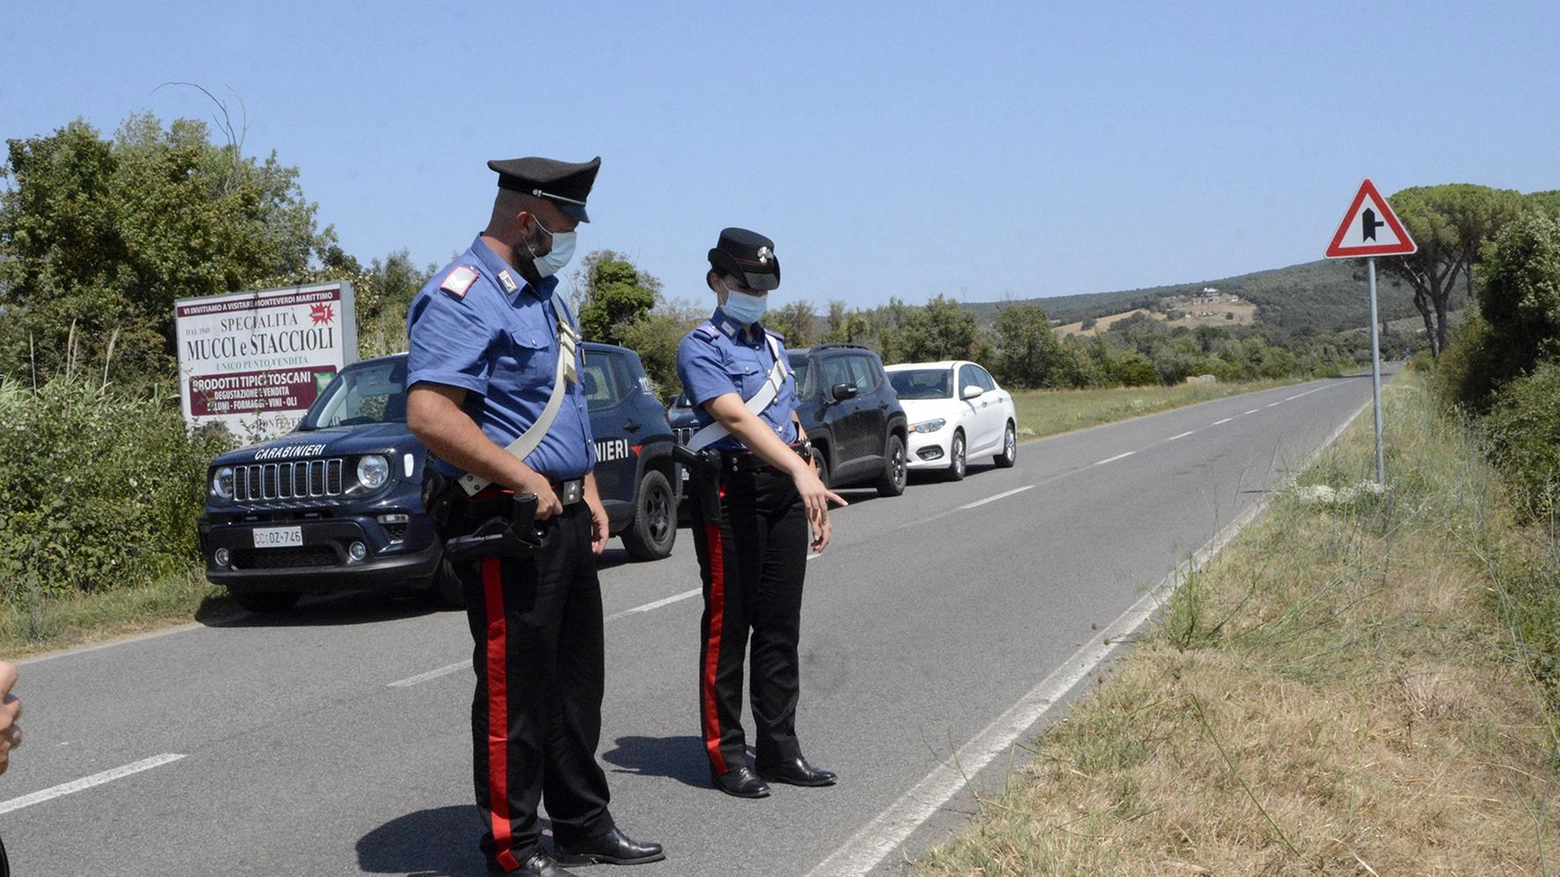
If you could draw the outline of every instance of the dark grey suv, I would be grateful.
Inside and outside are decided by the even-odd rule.
[[[860,344],[828,343],[789,351],[790,363],[796,375],[799,418],[814,448],[814,460],[821,479],[831,488],[871,483],[882,496],[900,496],[906,486],[906,415],[876,353]]]

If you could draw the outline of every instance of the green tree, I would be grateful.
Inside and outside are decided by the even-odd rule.
[[[1463,183],[1403,189],[1388,200],[1419,249],[1412,255],[1382,258],[1380,265],[1383,272],[1408,284],[1414,293],[1414,304],[1421,314],[1431,345],[1432,355],[1438,356],[1448,341],[1447,316],[1452,295],[1460,276],[1471,297],[1473,286],[1472,271],[1481,258],[1481,245],[1522,212],[1523,196],[1516,192]]]
[[[1002,384],[1020,388],[1054,387],[1058,385],[1058,373],[1064,353],[1050,326],[1046,312],[1039,305],[1021,304],[1002,307],[993,323],[994,343],[993,370]]]
[[[676,370],[678,348],[683,337],[692,329],[709,316],[709,310],[681,300],[669,302],[660,300],[652,311],[624,327],[621,334],[623,345],[635,350],[639,355],[658,396],[664,400],[681,390],[681,383]]]
[[[896,361],[930,361],[970,358],[977,334],[977,320],[973,313],[963,308],[956,300],[936,295],[924,307],[907,309],[900,325],[903,333]]]
[[[808,300],[798,300],[769,311],[764,320],[764,325],[784,335],[787,347],[799,348],[807,346],[815,341],[817,316],[813,305]]]
[[[578,299],[577,315],[585,340],[611,344],[623,344],[623,333],[629,325],[651,312],[662,286],[657,278],[636,268],[627,257],[611,250],[596,250],[587,255],[572,277]]]
[[[9,318],[0,325],[0,374],[36,373],[39,380],[65,369],[72,327],[84,345],[83,358],[107,360],[112,347],[114,375],[128,379],[172,373],[172,304],[175,299],[305,282],[314,278],[313,266],[336,241],[333,229],[316,230],[316,205],[303,199],[295,168],[280,165],[274,153],[263,162],[241,156],[238,145],[214,146],[204,122],[180,119],[165,128],[154,115],[129,116],[111,141],[104,141],[90,125],[78,119],[47,137],[7,141],[6,188],[0,192],[0,303]]]
[[[1531,372],[1538,362],[1560,362],[1560,222],[1542,213],[1532,212],[1506,227],[1487,250],[1484,292],[1478,304],[1490,331],[1486,340],[1494,367],[1493,380],[1497,383]]]

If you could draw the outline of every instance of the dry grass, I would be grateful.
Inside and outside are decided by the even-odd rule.
[[[1183,584],[1144,643],[1037,745],[1034,758],[960,837],[931,851],[920,865],[918,875],[1470,875],[1551,873],[1560,838],[1554,814],[1556,740],[1541,694],[1519,666],[1505,659],[1504,626],[1488,612],[1489,558],[1510,534],[1486,470],[1430,412],[1421,383],[1409,376],[1390,387],[1386,416],[1390,449],[1387,495],[1337,490],[1331,503],[1299,490],[1276,500],[1270,512],[1212,564]],[[1301,480],[1344,489],[1374,471],[1371,418],[1366,417]]]

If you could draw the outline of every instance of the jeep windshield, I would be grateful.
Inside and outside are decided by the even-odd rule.
[[[310,408],[298,427],[301,431],[346,426],[385,423],[404,423],[406,418],[406,359],[400,358],[389,361],[376,361],[348,366],[330,383]]]

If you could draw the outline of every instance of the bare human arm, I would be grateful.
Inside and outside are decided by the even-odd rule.
[[[792,478],[802,498],[811,530],[813,551],[822,551],[830,541],[833,530],[828,518],[828,504],[847,505],[844,499],[824,487],[810,463],[799,456],[766,424],[756,415],[748,411],[740,395],[734,392],[720,395],[704,403],[705,410],[730,433],[736,437],[754,454]]]
[[[561,512],[562,504],[547,479],[487,437],[461,407],[467,392],[464,388],[421,382],[410,387],[407,405],[407,423],[412,432],[438,457],[455,467],[509,488],[518,493],[534,493],[538,498],[536,519],[545,520]]]

